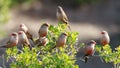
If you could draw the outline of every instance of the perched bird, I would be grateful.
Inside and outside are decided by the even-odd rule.
[[[31,49],[32,49],[32,48],[28,39],[26,35],[23,31],[19,31],[18,33],[19,37],[19,42],[18,43],[22,45],[24,46],[22,47],[27,46]]]
[[[64,47],[66,43],[67,37],[68,35],[66,33],[62,33],[58,38],[56,42],[56,45],[51,49],[58,47]]]
[[[93,56],[95,51],[94,52],[94,48],[96,44],[97,43],[93,40],[91,40],[88,45],[84,48],[84,51],[85,55],[84,56],[85,62],[86,64],[88,60],[88,56]]]
[[[46,37],[48,33],[49,24],[47,23],[43,23],[45,24],[42,24],[38,32],[39,37],[35,42],[35,46],[42,46],[46,45],[47,41],[47,38]]]
[[[28,39],[32,39],[30,40],[34,41],[33,38],[32,34],[29,32],[27,26],[25,24],[21,23],[19,27],[20,31],[24,31],[28,38]]]
[[[42,36],[42,38],[47,36],[49,24],[47,23],[43,23],[45,24],[42,24],[38,32],[39,36],[39,40]]]
[[[0,46],[0,48],[11,48],[17,45],[18,43],[18,34],[16,32],[12,32],[14,33],[11,33],[10,38],[8,42],[2,46]]]
[[[110,39],[110,38],[107,31],[102,31],[101,33],[101,37],[100,41],[103,46],[107,45],[108,43],[109,45]]]
[[[66,24],[68,27],[70,31],[72,29],[70,28],[68,18],[66,14],[62,8],[61,6],[58,6],[56,15],[59,22]]]

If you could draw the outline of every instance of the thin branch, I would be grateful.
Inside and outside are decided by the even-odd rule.
[[[113,63],[113,68],[118,68],[115,66],[117,65]]]
[[[81,58],[75,58],[70,60],[79,60],[84,62],[84,60],[81,56]]]
[[[6,68],[5,62],[4,61],[5,61],[4,56],[5,58],[4,53],[2,56],[3,60],[3,68]]]
[[[15,62],[12,58],[12,55],[9,59],[14,63]]]
[[[119,65],[120,63],[118,63],[116,64],[117,68],[119,68]]]
[[[104,63],[104,59],[103,61],[102,57],[99,57],[102,63]]]

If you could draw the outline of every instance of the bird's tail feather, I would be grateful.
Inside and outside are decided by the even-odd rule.
[[[72,31],[69,25],[68,26],[69,30]]]

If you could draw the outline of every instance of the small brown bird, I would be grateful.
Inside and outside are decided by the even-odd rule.
[[[39,38],[44,37],[46,37],[47,36],[49,24],[47,23],[43,23],[45,24],[42,24],[38,32],[39,36]]]
[[[43,23],[45,24],[42,24],[38,32],[39,36],[39,40],[38,38],[35,42],[35,46],[42,46],[46,45],[47,39],[46,37],[48,33],[49,24],[47,23]]]
[[[19,42],[18,43],[22,45],[23,45],[23,47],[27,45],[31,50],[32,48],[28,39],[26,35],[23,31],[19,31],[18,33],[19,37]]]
[[[24,31],[28,38],[29,40],[30,38],[33,42],[33,36],[32,35],[28,30],[27,26],[25,24],[21,23],[19,27],[21,27],[19,29],[21,30],[19,31]]]
[[[65,46],[67,38],[68,35],[66,33],[62,33],[58,38],[58,40],[56,42],[56,46],[55,45],[52,49],[56,47],[63,47]]]
[[[93,40],[91,40],[87,46],[86,46],[84,50],[85,55],[84,56],[85,62],[86,64],[88,60],[88,56],[93,56],[94,54],[94,48],[96,44],[97,43]]]
[[[69,29],[70,31],[71,29],[69,23],[68,18],[66,14],[61,6],[58,6],[56,15],[59,22],[61,22],[67,25]]]
[[[109,45],[110,39],[110,38],[107,31],[102,31],[101,33],[101,37],[100,41],[103,46],[107,45],[108,43]]]
[[[10,38],[8,42],[2,46],[0,46],[0,48],[11,48],[17,45],[18,43],[18,34],[16,32],[12,32],[14,33],[11,33]]]

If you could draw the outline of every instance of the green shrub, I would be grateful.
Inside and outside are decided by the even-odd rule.
[[[11,63],[11,68],[78,68],[78,65],[75,65],[75,61],[77,61],[73,59],[75,59],[76,52],[77,52],[75,48],[77,40],[78,33],[76,32],[70,32],[65,29],[67,28],[66,25],[62,24],[60,24],[57,26],[50,25],[49,32],[47,37],[49,41],[47,45],[46,46],[36,47],[31,50],[30,51],[28,47],[26,47],[23,49],[24,51],[23,53],[17,54],[17,49],[16,47],[11,49],[7,49],[6,54],[7,52],[7,57],[9,60],[12,56],[13,57],[16,59],[15,61]],[[51,51],[50,50],[54,45],[55,47],[57,37],[62,33],[63,32],[69,33],[68,34],[68,36],[66,44],[64,48],[56,48]],[[38,53],[40,50],[40,54],[38,56]]]
[[[103,48],[98,45],[97,47],[96,45],[96,50],[98,53],[99,57],[100,57],[107,63],[112,63],[114,67],[112,68],[119,68],[120,67],[119,63],[120,65],[120,46],[116,47],[115,50],[112,50],[110,46],[111,45],[107,45],[103,47]],[[102,49],[102,50],[101,51],[101,49]]]

